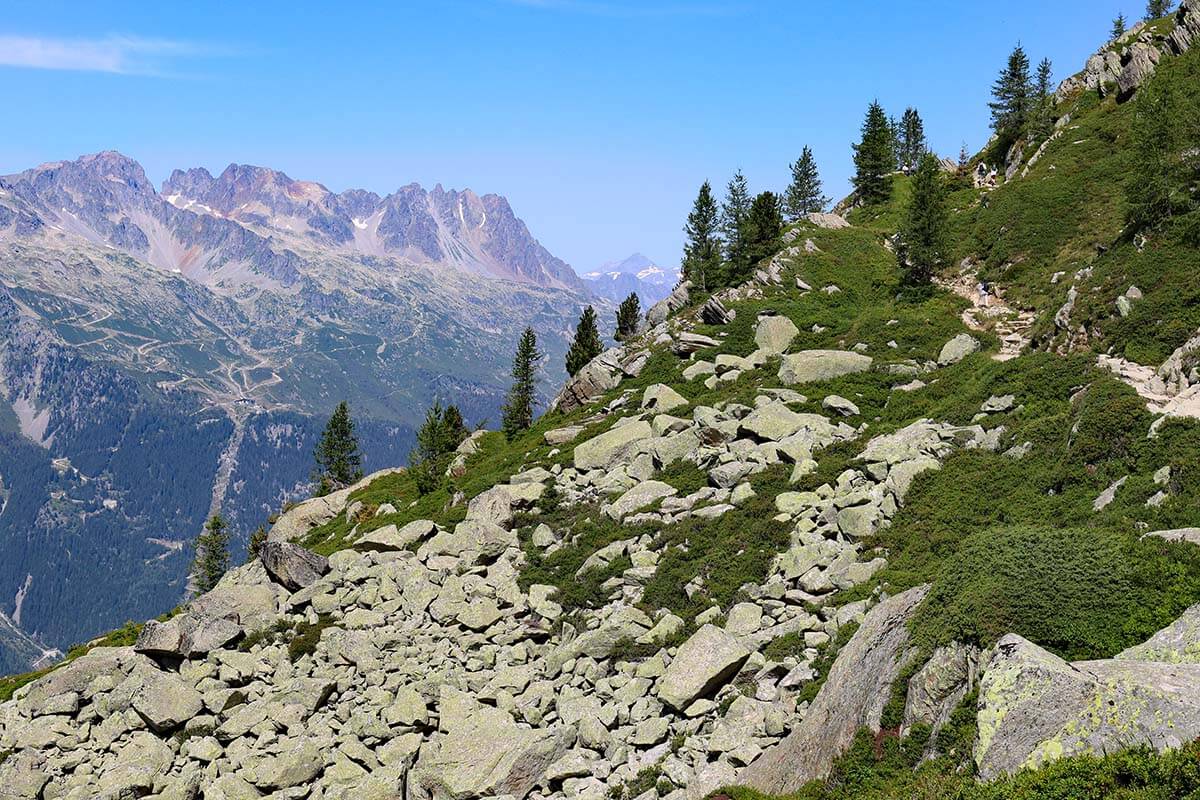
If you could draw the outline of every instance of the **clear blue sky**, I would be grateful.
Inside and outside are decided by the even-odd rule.
[[[830,196],[846,193],[851,151],[866,104],[877,96],[892,114],[912,104],[921,111],[934,148],[955,157],[964,140],[975,151],[988,137],[986,100],[991,82],[1018,38],[1035,61],[1050,56],[1057,80],[1077,70],[1104,39],[1118,10],[1138,19],[1143,5],[1136,0],[1010,0],[1005,3],[647,0],[440,0],[436,2],[9,2],[0,18],[0,93],[6,118],[0,131],[0,174],[111,147],[138,159],[157,184],[175,167],[204,166],[216,173],[231,161],[264,165],[341,190],[357,186],[385,193],[412,181],[505,194],[542,243],[581,271],[639,250],[661,263],[678,262],[683,220],[703,178],[720,187],[741,166],[755,190],[782,188],[802,144],[813,146]]]

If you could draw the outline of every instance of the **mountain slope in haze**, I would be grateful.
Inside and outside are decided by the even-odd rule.
[[[667,296],[680,280],[680,270],[660,267],[642,254],[636,253],[620,261],[607,262],[595,270],[581,276],[591,290],[597,295],[618,303],[633,293],[637,294],[643,308],[648,308]]]
[[[335,194],[268,169],[232,166],[215,179],[202,169],[174,173],[160,195],[134,160],[106,151],[0,178],[0,395],[0,478],[10,499],[0,510],[0,609],[45,646],[63,648],[108,627],[169,608],[182,597],[193,537],[209,513],[224,512],[240,541],[308,484],[316,438],[333,404],[350,402],[369,466],[402,463],[413,442],[413,428],[434,398],[457,403],[469,421],[498,420],[515,342],[525,325],[534,326],[548,355],[547,372],[558,375],[567,337],[586,295],[571,269],[540,246],[502,197],[409,186],[385,198],[357,190]]]

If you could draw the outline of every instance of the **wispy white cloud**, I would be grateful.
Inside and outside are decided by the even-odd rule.
[[[580,13],[601,16],[628,17],[675,16],[721,16],[740,13],[743,9],[742,4],[734,2],[661,2],[645,1],[621,2],[617,0],[506,0],[513,5],[557,11]]]
[[[112,36],[96,39],[68,39],[0,34],[0,66],[36,69],[82,71],[129,75],[166,75],[177,59],[211,54],[210,49],[186,42],[130,36]]]

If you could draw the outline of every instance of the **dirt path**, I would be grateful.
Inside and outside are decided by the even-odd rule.
[[[972,305],[962,312],[962,320],[968,328],[978,331],[992,331],[1000,338],[1001,350],[992,356],[995,360],[1004,361],[1017,357],[1030,342],[1029,333],[1035,319],[1034,313],[1014,309],[1005,302],[1002,296],[990,293],[985,301],[978,289],[978,277],[974,271],[962,271],[954,279],[937,279],[938,284],[969,301]]]

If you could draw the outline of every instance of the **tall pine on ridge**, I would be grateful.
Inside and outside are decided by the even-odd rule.
[[[854,146],[855,173],[852,182],[859,200],[865,205],[875,205],[886,201],[891,195],[891,184],[888,176],[895,168],[896,159],[892,127],[887,116],[877,100],[870,104],[861,130],[862,140]]]
[[[994,84],[992,89],[993,101],[988,104],[991,111],[993,129],[1003,137],[1015,139],[1023,132],[1031,110],[1033,89],[1030,77],[1030,61],[1022,46],[1018,44],[1010,54],[1007,64]]]
[[[361,459],[354,423],[350,416],[347,402],[342,400],[334,410],[322,434],[314,454],[317,467],[317,476],[320,487],[318,493],[326,493],[336,486],[346,486],[362,478]]]
[[[532,426],[534,415],[534,404],[536,388],[536,370],[543,355],[538,349],[536,335],[532,328],[526,327],[519,341],[512,369],[513,383],[502,411],[502,426],[506,437],[510,440]]]
[[[1113,21],[1110,33],[1110,40],[1116,40],[1120,38],[1126,33],[1127,27],[1127,20],[1123,13],[1120,13]]]
[[[822,211],[829,201],[822,193],[822,185],[811,149],[806,144],[803,148],[800,158],[790,166],[792,179],[786,191],[784,203],[789,219],[796,221],[810,213]]]
[[[687,240],[685,244],[681,271],[683,280],[690,281],[703,291],[708,284],[717,284],[721,267],[721,242],[719,236],[718,208],[709,182],[705,181],[702,185],[687,220],[684,230]]]
[[[899,235],[897,258],[907,284],[919,286],[929,284],[935,273],[948,262],[948,240],[949,212],[945,188],[940,173],[940,167],[937,157],[927,152],[922,158],[912,179],[912,194]]]
[[[636,293],[630,293],[620,304],[617,311],[615,338],[620,342],[636,333],[640,317],[640,301]]]
[[[745,224],[746,247],[744,272],[734,274],[735,283],[749,279],[754,266],[778,252],[783,225],[783,214],[779,198],[774,192],[765,191],[756,196],[752,202]]]
[[[1148,0],[1146,12],[1146,20],[1153,20],[1165,17],[1172,11],[1174,4],[1173,0]]]
[[[569,376],[573,376],[589,362],[604,350],[598,330],[596,314],[593,307],[589,305],[583,311],[578,323],[573,341],[566,355],[566,370]]]
[[[228,570],[231,562],[229,547],[229,534],[226,524],[220,514],[214,514],[206,524],[204,529],[195,541],[195,552],[192,568],[192,575],[197,594],[203,594],[213,589]]]
[[[900,123],[900,168],[907,173],[914,170],[928,148],[922,120],[918,112],[915,108],[910,107],[905,110]]]
[[[739,274],[748,268],[748,261],[746,250],[746,234],[745,227],[751,204],[748,182],[739,169],[728,183],[726,197],[721,209],[721,224],[725,242],[726,254],[732,274]]]

